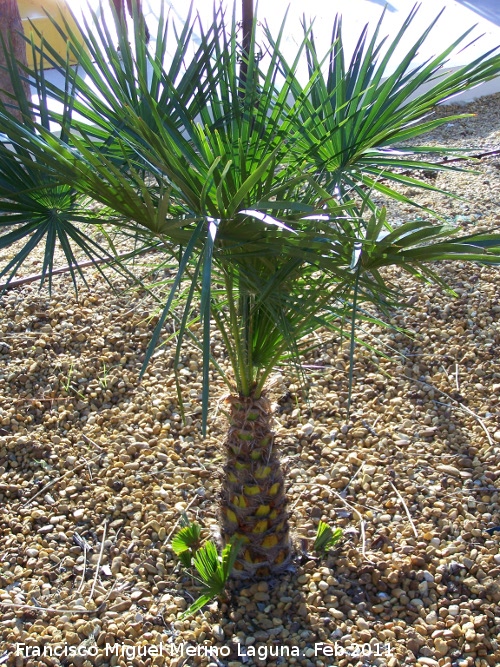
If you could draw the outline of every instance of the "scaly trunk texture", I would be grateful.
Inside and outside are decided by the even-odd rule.
[[[231,396],[227,400],[230,406],[230,426],[225,445],[227,457],[221,488],[221,514],[223,538],[227,543],[233,536],[243,541],[232,575],[239,578],[264,578],[278,573],[287,567],[291,556],[291,544],[289,532],[287,504],[283,476],[271,426],[272,415],[270,402],[264,395],[257,399],[251,397]]]
[[[0,0],[0,98],[6,105],[11,113],[16,116],[19,120],[22,120],[22,114],[16,107],[16,102],[8,93],[13,94],[14,92],[9,72],[6,70],[7,58],[3,45],[14,58],[26,65],[26,43],[23,38],[23,29],[18,7],[17,0]],[[30,94],[29,87],[26,82],[24,85],[27,99],[31,99]]]

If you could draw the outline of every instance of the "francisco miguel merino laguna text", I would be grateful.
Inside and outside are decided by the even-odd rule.
[[[257,646],[236,644],[232,646],[216,646],[163,643],[146,645],[114,644],[106,644],[101,648],[94,644],[66,645],[60,644],[37,646],[26,645],[25,643],[16,643],[16,656],[29,658],[38,657],[97,657],[101,650],[106,657],[116,655],[131,660],[138,657],[145,657],[168,656],[226,658],[235,653],[238,657],[256,657],[262,660],[272,657],[304,657],[304,650],[297,646],[277,645],[261,645]],[[354,657],[391,655],[391,647],[388,643],[364,644],[351,644],[345,647],[337,643],[325,643],[321,642],[313,645],[307,652],[312,651],[314,656],[349,656]]]

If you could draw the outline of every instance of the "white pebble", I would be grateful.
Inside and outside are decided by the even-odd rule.
[[[437,614],[435,611],[431,611],[425,618],[427,624],[431,626],[434,626],[437,622],[438,619]]]
[[[428,582],[424,580],[425,581],[420,582],[418,586],[419,593],[424,597],[428,597]]]

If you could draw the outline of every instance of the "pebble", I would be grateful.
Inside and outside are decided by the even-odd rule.
[[[441,464],[436,466],[437,470],[453,476],[460,477],[461,473],[461,471],[455,467],[451,465],[445,465]]]
[[[470,642],[475,641],[476,637],[476,633],[474,629],[472,628],[468,628],[465,632],[464,636],[466,640],[466,641]]]
[[[117,574],[120,570],[123,562],[121,557],[117,556],[117,557],[113,558],[111,565],[111,570],[112,574]]]
[[[438,617],[436,612],[435,611],[431,611],[430,613],[426,615],[425,620],[427,624],[431,626],[435,626],[438,620]]]
[[[419,593],[424,597],[427,597],[429,590],[429,584],[428,582],[424,580],[425,581],[420,582],[418,586]]]
[[[130,595],[130,599],[134,602],[147,595],[147,592],[143,590],[133,590]]]
[[[445,656],[448,652],[449,648],[447,643],[442,639],[441,638],[437,638],[434,642],[434,646],[436,650],[439,654],[441,656]]]
[[[114,612],[120,612],[128,610],[130,607],[131,602],[127,600],[123,600],[118,602],[117,602],[112,605],[109,607],[109,611]]]

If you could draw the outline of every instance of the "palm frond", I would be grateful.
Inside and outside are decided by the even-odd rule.
[[[355,191],[362,197],[364,190],[373,188],[390,197],[399,197],[396,191],[386,181],[403,182],[402,171],[415,169],[417,160],[420,169],[439,169],[443,167],[420,157],[450,151],[446,149],[410,146],[404,144],[462,115],[432,119],[433,108],[438,104],[482,81],[486,81],[500,73],[500,57],[497,49],[485,53],[466,66],[447,74],[445,68],[451,54],[465,45],[472,29],[466,31],[441,53],[423,63],[415,64],[415,58],[436,23],[438,16],[390,70],[396,50],[404,43],[417,11],[415,6],[391,42],[379,38],[383,15],[375,29],[371,41],[367,40],[367,27],[362,31],[349,66],[345,64],[341,19],[335,21],[331,48],[322,58],[318,53],[311,25],[303,23],[304,40],[300,47],[306,55],[309,68],[309,81],[304,85],[299,80],[296,62],[289,64],[280,52],[280,64],[289,82],[293,100],[292,111],[297,121],[295,145],[298,154],[320,171],[321,181],[327,190],[345,195],[346,191]],[[421,188],[440,190],[419,179],[413,179],[413,184]],[[280,48],[268,31],[267,36],[273,51]]]
[[[20,87],[28,75],[34,78],[40,101],[32,107],[21,101],[30,117],[24,125],[4,107],[0,108],[0,132],[5,132],[13,149],[1,148],[0,183],[3,234],[1,244],[25,243],[3,271],[18,271],[34,248],[44,242],[44,275],[50,274],[56,241],[73,264],[78,250],[90,257],[105,252],[90,239],[87,227],[98,222],[86,204],[91,200],[106,210],[105,226],[160,245],[175,261],[175,268],[143,367],[149,362],[169,316],[180,318],[178,354],[183,336],[196,340],[203,352],[203,423],[207,421],[212,322],[220,329],[233,369],[235,391],[259,395],[275,365],[285,358],[301,373],[300,354],[311,332],[325,325],[350,336],[352,358],[356,325],[370,304],[384,308],[400,300],[396,287],[386,282],[380,268],[395,264],[419,278],[440,281],[429,262],[453,259],[499,263],[500,235],[496,232],[465,236],[442,221],[409,220],[393,228],[375,199],[380,195],[411,204],[413,200],[397,190],[402,185],[444,192],[412,175],[416,169],[456,169],[432,162],[441,148],[417,144],[418,137],[450,120],[432,117],[434,105],[500,73],[500,55],[490,51],[451,74],[443,71],[451,52],[467,43],[470,30],[425,64],[414,62],[435,21],[408,47],[392,71],[388,66],[397,49],[405,44],[417,9],[411,11],[397,35],[389,40],[381,39],[382,17],[371,38],[363,29],[350,62],[346,62],[340,18],[334,22],[332,47],[320,56],[311,25],[303,24],[304,37],[291,64],[283,57],[284,20],[276,37],[265,29],[270,55],[264,67],[257,62],[257,25],[253,25],[245,78],[240,78],[240,52],[236,19],[215,6],[211,23],[203,27],[191,13],[180,31],[161,14],[154,52],[147,49],[140,20],[131,29],[115,15],[113,26],[106,25],[95,11],[76,36],[67,22],[52,21],[68,37],[68,48],[80,63],[75,70],[42,38],[34,56],[50,61],[65,80],[62,89],[47,82],[39,65],[29,72],[12,63],[12,75]],[[298,71],[302,58],[308,62],[308,80],[301,82]],[[51,110],[49,97],[60,103],[61,111]],[[193,50],[191,42],[195,32],[199,38]],[[202,324],[195,336],[190,326]]]

